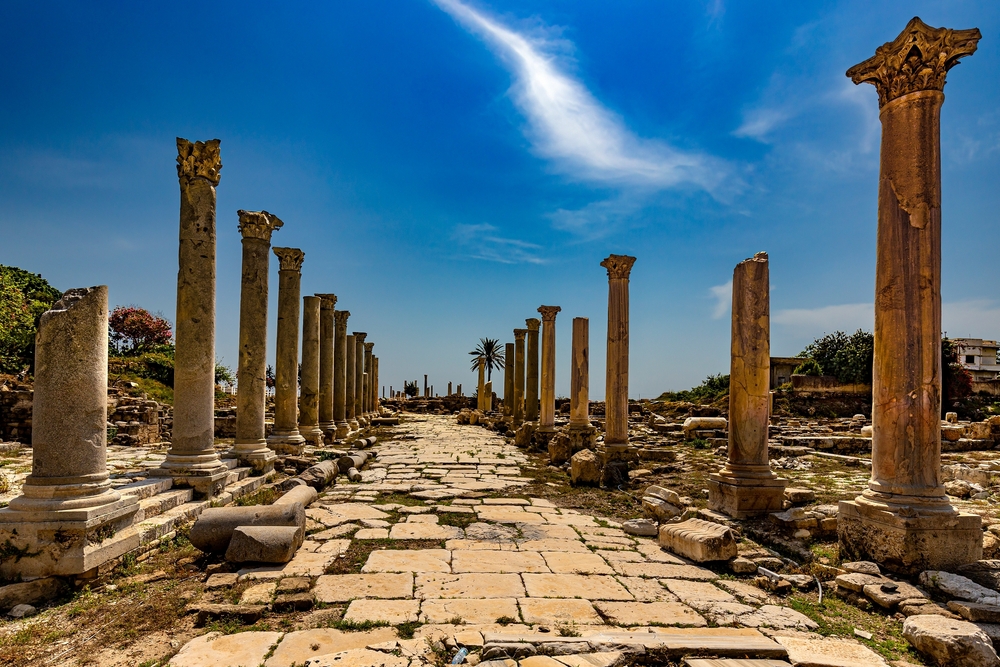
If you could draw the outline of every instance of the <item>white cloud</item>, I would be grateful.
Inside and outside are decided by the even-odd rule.
[[[459,224],[454,227],[452,237],[457,242],[467,251],[470,258],[509,264],[527,263],[542,264],[547,260],[539,256],[537,251],[541,250],[541,246],[520,240],[501,237],[493,233],[497,231],[496,226],[486,223],[479,224]]]
[[[853,332],[860,328],[871,332],[874,325],[874,307],[872,303],[858,303],[825,306],[809,309],[783,309],[772,313],[771,322],[780,325],[797,333],[817,336],[838,331]]]
[[[769,133],[794,115],[788,109],[776,107],[762,107],[748,110],[744,115],[743,124],[732,133],[738,137],[752,138],[763,143],[767,143]]]
[[[527,134],[537,154],[551,161],[562,172],[579,180],[614,186],[657,190],[685,184],[694,185],[714,194],[723,186],[727,170],[721,161],[701,153],[679,150],[662,141],[637,137],[626,126],[620,117],[602,105],[582,83],[567,73],[558,50],[565,51],[568,44],[537,31],[532,34],[517,31],[457,0],[434,0],[438,5],[464,27],[484,40],[508,68],[515,78],[510,93],[515,104],[527,120]]]
[[[730,310],[732,303],[732,291],[733,283],[731,279],[725,284],[714,286],[709,289],[710,295],[717,300],[713,310],[712,319],[720,319]]]

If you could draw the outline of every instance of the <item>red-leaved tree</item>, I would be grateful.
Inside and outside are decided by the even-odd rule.
[[[113,354],[121,356],[137,355],[155,350],[159,347],[170,343],[172,335],[171,326],[167,320],[137,306],[117,306],[109,315],[109,345]]]

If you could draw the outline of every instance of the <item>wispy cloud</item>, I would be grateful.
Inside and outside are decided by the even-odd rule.
[[[731,279],[727,283],[711,287],[709,291],[711,295],[716,301],[712,315],[712,319],[720,319],[730,310],[732,303],[732,291],[733,283]]]
[[[626,125],[623,119],[601,104],[584,84],[567,72],[569,43],[553,37],[553,30],[518,31],[458,0],[435,0],[436,4],[470,32],[484,40],[514,77],[510,92],[512,100],[527,122],[525,131],[536,154],[550,161],[557,170],[579,181],[615,187],[652,191],[684,185],[702,189],[714,195],[733,185],[733,179],[726,179],[729,169],[722,161],[702,153],[678,149],[661,140],[638,137]]]
[[[529,263],[536,264],[543,264],[546,260],[540,256],[538,251],[543,248],[539,245],[515,239],[506,238],[496,235],[497,227],[487,223],[479,224],[459,224],[454,227],[452,237],[467,253],[470,258],[509,264]]]

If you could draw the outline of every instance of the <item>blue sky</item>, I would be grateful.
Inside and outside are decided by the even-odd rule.
[[[599,262],[610,253],[637,255],[631,283],[631,396],[648,396],[696,384],[709,373],[729,372],[729,284],[734,264],[762,249],[771,255],[772,355],[792,355],[824,332],[872,327],[879,128],[875,89],[851,84],[843,73],[897,35],[914,14],[934,26],[982,29],[979,50],[949,74],[942,120],[944,329],[953,335],[1000,338],[996,213],[1000,208],[1000,7],[990,0],[935,2],[826,1],[822,2],[482,2],[413,0],[357,3],[6,3],[0,9],[0,262],[41,273],[59,288],[108,283],[112,304],[137,304],[174,318],[178,192],[174,138],[221,139],[224,168],[218,192],[218,357],[236,366],[241,251],[236,209],[267,209],[286,221],[272,243],[304,248],[303,292],[336,292],[355,329],[370,332],[385,385],[428,375],[439,392],[451,381],[473,387],[467,353],[483,335],[507,341],[540,304],[563,306],[557,322],[557,394],[567,395],[571,318],[591,318],[591,396],[603,398],[607,280]],[[271,342],[277,289],[277,261],[272,258]]]

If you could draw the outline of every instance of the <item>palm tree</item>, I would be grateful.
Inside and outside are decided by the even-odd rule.
[[[485,366],[487,373],[487,381],[491,381],[491,373],[494,367],[498,368],[502,367],[505,361],[503,349],[497,339],[481,338],[477,349],[468,353],[474,357],[471,368],[474,371],[478,370],[478,365],[481,359]]]

